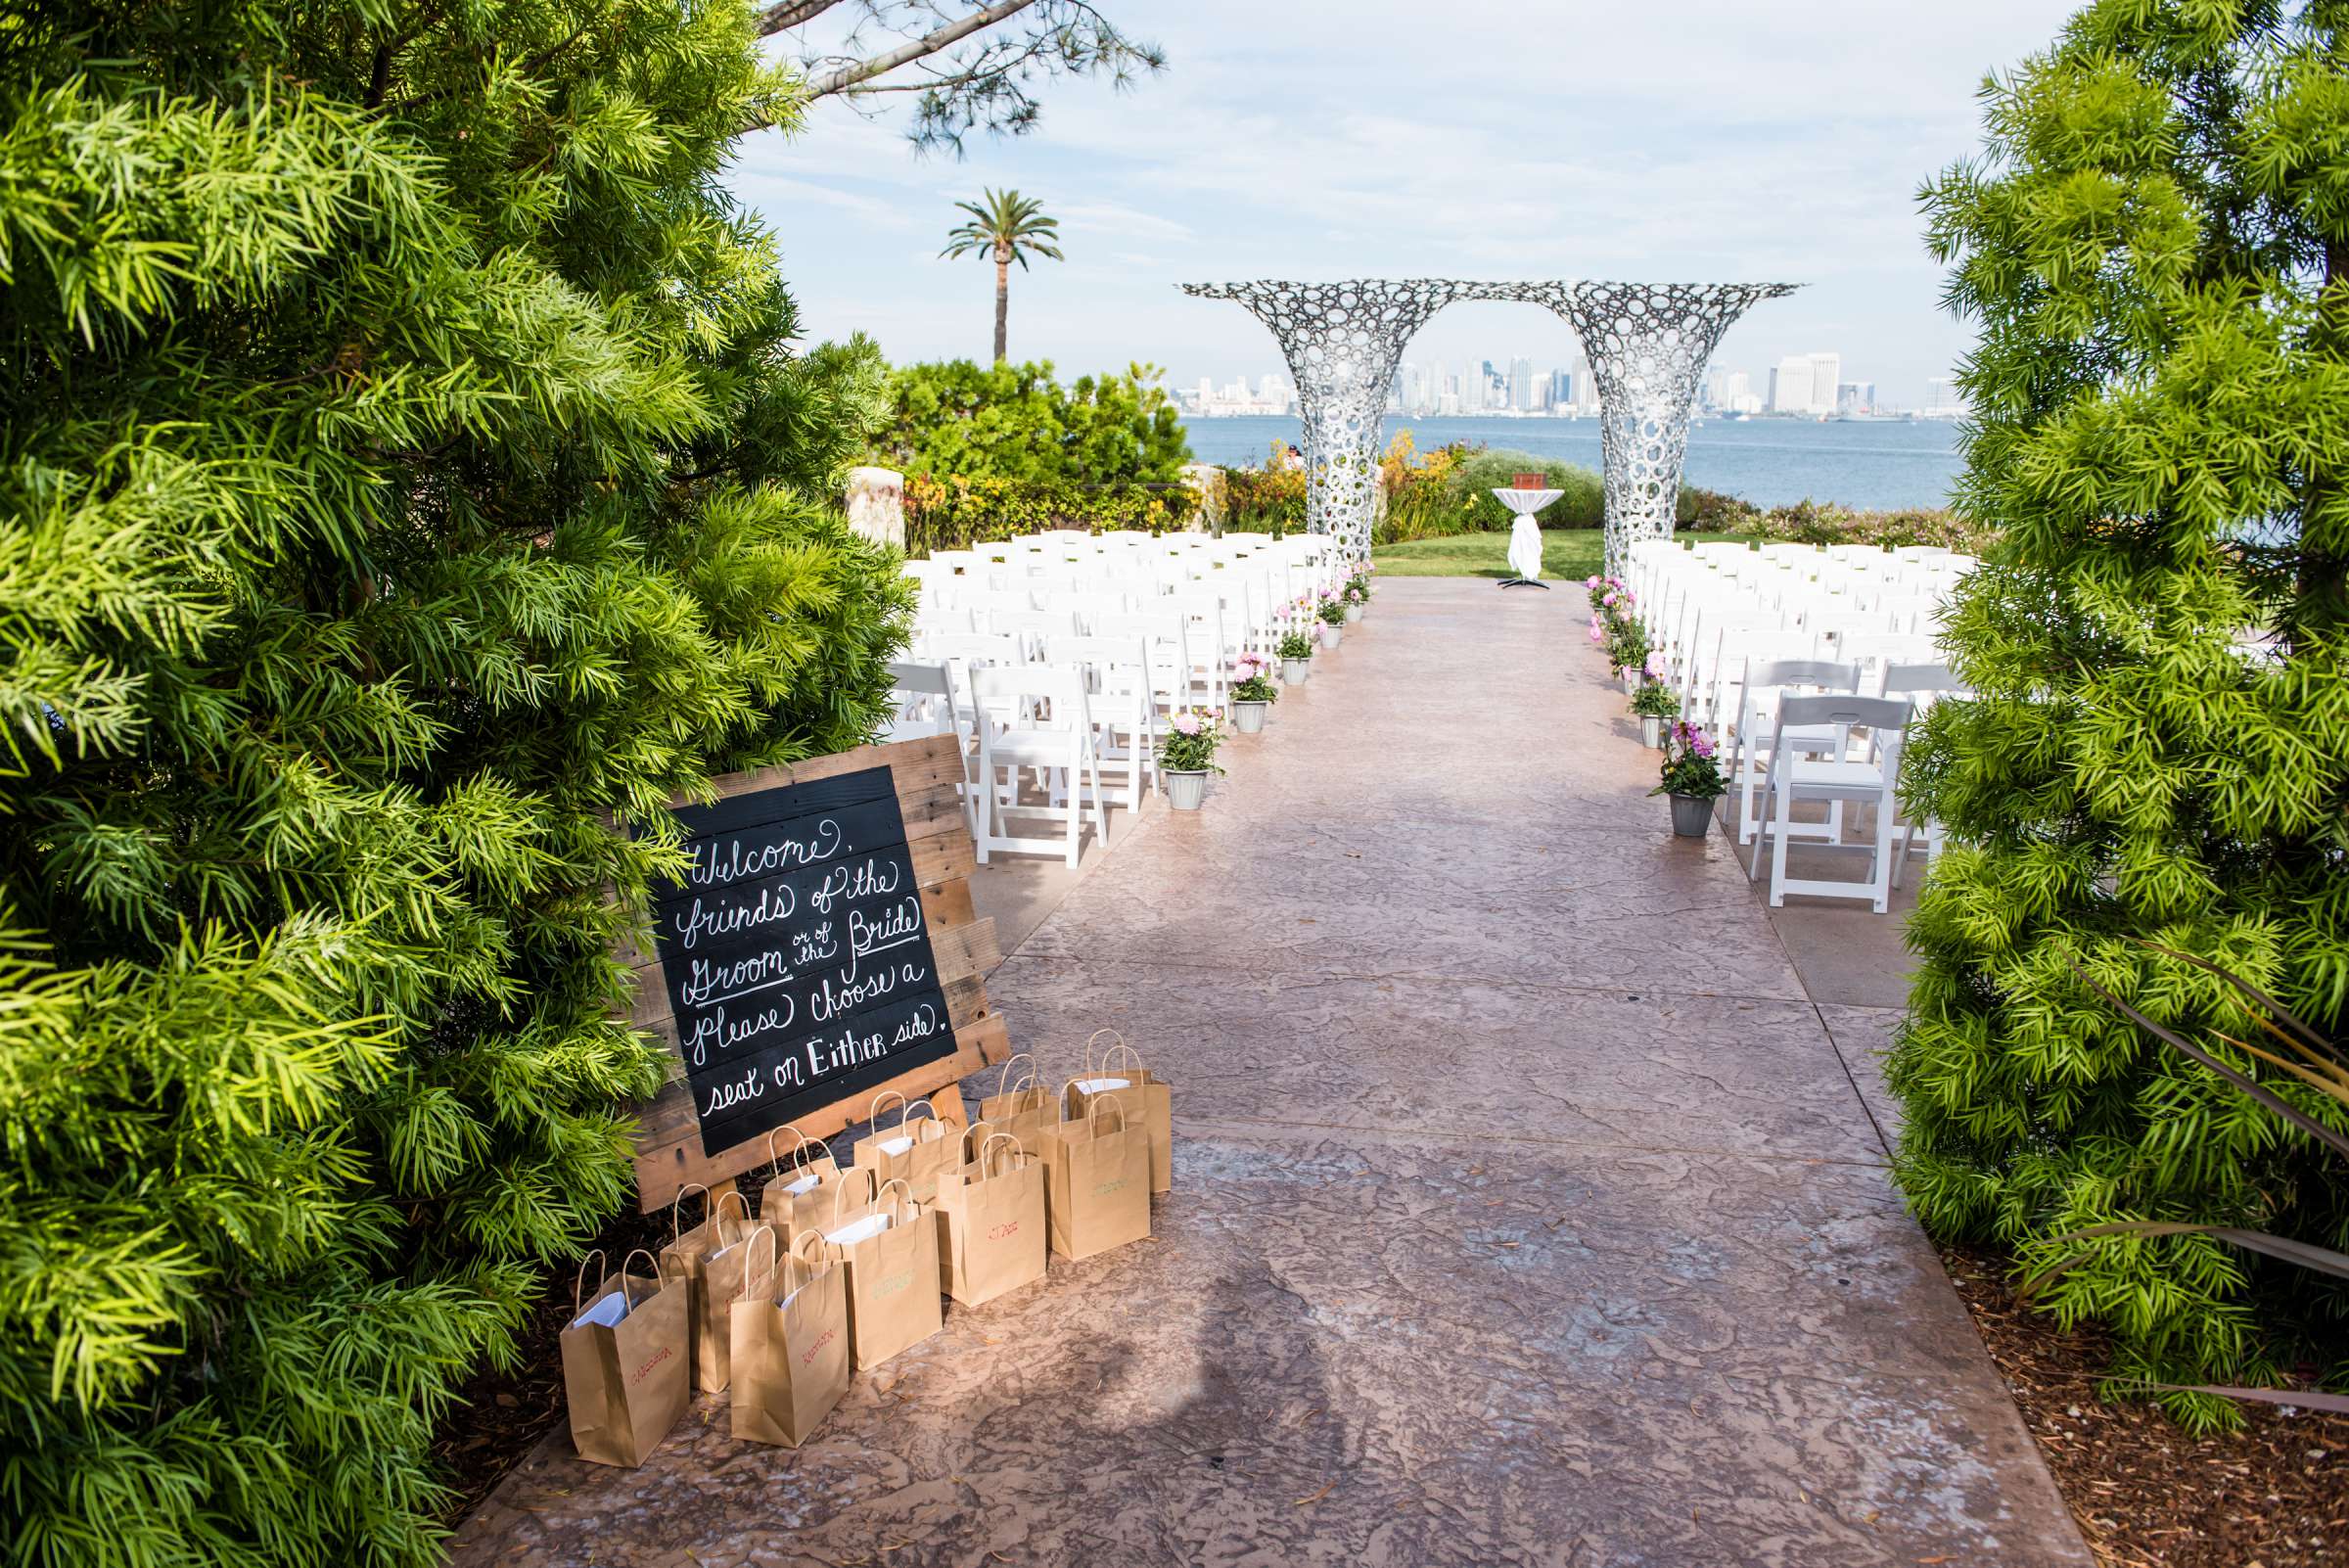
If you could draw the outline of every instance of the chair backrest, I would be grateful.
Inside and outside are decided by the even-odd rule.
[[[1891,736],[1906,728],[1913,708],[1908,701],[1838,694],[1789,697],[1779,704],[1778,723],[1785,728],[1825,726],[1865,727],[1880,735]]]
[[[1910,663],[1888,663],[1884,666],[1878,685],[1879,694],[1888,697],[1899,695],[1911,699],[1920,712],[1940,696],[1965,695],[1967,689],[1947,664]]]
[[[951,670],[944,665],[893,662],[890,666],[895,713],[887,727],[887,738],[893,741],[917,739],[932,735],[963,736],[965,732]]]
[[[1798,686],[1819,686],[1830,692],[1858,693],[1859,671],[1855,666],[1827,661],[1799,659],[1748,662],[1744,680],[1749,690]]]
[[[1043,665],[978,667],[969,672],[976,705],[1004,728],[1067,729],[1086,715],[1082,672],[1075,669]]]

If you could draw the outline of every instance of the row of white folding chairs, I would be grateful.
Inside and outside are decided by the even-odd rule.
[[[1258,651],[1276,633],[1259,629],[1244,616],[1230,616],[1220,598],[1204,595],[1193,598],[1138,601],[1148,609],[988,610],[960,620],[950,616],[917,622],[913,642],[917,657],[938,657],[941,647],[969,648],[971,638],[1009,639],[1018,642],[1024,658],[1033,659],[1053,640],[1077,636],[1137,637],[1167,648],[1188,676],[1188,688],[1181,695],[1185,706],[1222,706],[1229,671],[1243,652]]]
[[[950,733],[963,760],[962,802],[979,864],[989,863],[993,853],[1059,853],[1072,869],[1079,863],[1083,826],[1089,817],[1099,843],[1110,842],[1102,779],[1119,762],[1126,764],[1126,807],[1138,810],[1145,790],[1157,785],[1158,708],[1147,647],[1141,640],[1065,638],[1051,663],[958,661],[892,665],[894,699],[898,705],[889,739]],[[1015,832],[1013,819],[1036,816],[1056,820],[1063,830],[1058,841]],[[1024,796],[1019,782],[1024,769],[1036,773],[1041,797]]]

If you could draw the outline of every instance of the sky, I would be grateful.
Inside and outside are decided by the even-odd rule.
[[[1941,307],[1942,270],[1923,250],[1918,184],[1980,147],[1980,82],[2047,45],[2075,7],[2069,0],[1809,0],[1788,7],[1698,0],[1662,4],[1353,0],[1100,0],[1125,30],[1165,46],[1170,68],[1123,94],[1087,80],[1047,84],[1039,125],[1021,138],[971,137],[965,160],[913,154],[896,118],[866,119],[836,98],[817,103],[799,133],[759,132],[743,141],[729,183],[774,231],[810,338],[869,332],[895,362],[990,353],[992,263],[939,258],[959,201],[1011,185],[1059,217],[1067,260],[1012,269],[1008,346],[1014,359],[1050,358],[1064,378],[1147,361],[1180,387],[1280,369],[1272,339],[1240,305],[1179,295],[1177,282],[1405,276],[1802,282],[1798,295],[1759,304],[1726,337],[1714,363],[1754,375],[1757,392],[1781,354],[1837,349],[1846,381],[1875,381],[1881,401],[1914,407],[1966,347],[1970,332]],[[1566,324],[1539,306],[1462,302],[1434,317],[1404,356],[1406,361],[1529,358],[1562,367],[1576,350]]]

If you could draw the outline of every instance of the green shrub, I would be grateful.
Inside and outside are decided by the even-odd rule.
[[[1726,526],[1767,540],[1814,544],[1864,544],[1888,548],[1927,545],[1956,549],[1976,555],[1990,554],[2001,536],[1998,529],[1948,507],[1865,511],[1808,501],[1762,511],[1746,508],[1741,518]]]
[[[1038,530],[1075,529],[1092,531],[1134,530],[1153,531],[1186,529],[1200,510],[1200,497],[1186,486],[1130,484],[1091,486],[1063,483],[909,476],[904,488],[906,554],[921,559],[936,551],[1008,539]]]
[[[1536,516],[1543,528],[1601,528],[1605,501],[1601,477],[1593,471],[1571,464],[1505,449],[1486,449],[1472,453],[1451,470],[1447,482],[1446,499],[1461,521],[1451,532],[1505,530],[1513,525],[1514,517],[1491,492],[1494,488],[1510,486],[1517,473],[1542,472],[1545,487],[1562,490],[1561,496]]]
[[[1926,190],[1934,251],[1955,265],[1948,296],[1983,332],[1961,374],[1975,410],[1957,511],[2004,538],[1957,600],[1947,642],[1978,700],[1939,705],[1922,727],[1906,783],[1913,808],[1938,814],[1957,840],[1924,889],[1909,939],[1923,958],[1890,1072],[1907,1113],[1896,1172],[1917,1213],[1936,1233],[2004,1242],[2035,1272],[2062,1262],[2062,1232],[2137,1220],[2239,1225],[2337,1248],[2349,1242],[2349,1196],[2312,1140],[2260,1112],[2203,1065],[2154,1047],[2082,978],[2211,1047],[2326,1127],[2349,1128],[2342,1105],[2222,1039],[2261,1041],[2257,1019],[2225,981],[2130,939],[2214,960],[2336,1038],[2349,988],[2349,675],[2342,664],[2349,620],[2349,202],[2342,201],[2349,30],[2340,7],[2111,2],[2082,11],[2055,46],[1988,92],[1989,154],[1952,169]],[[2108,1324],[2123,1377],[2168,1384],[2270,1382],[2303,1355],[2341,1375],[2341,1300],[2301,1271],[2259,1265],[2206,1234],[2180,1234],[2102,1247],[2047,1292],[2060,1318]],[[2235,1419],[2232,1404],[2171,1394],[2173,1409],[2198,1423]]]
[[[674,849],[613,830],[724,767],[837,749],[870,732],[908,605],[893,558],[777,481],[829,487],[878,382],[869,344],[800,356],[773,248],[717,185],[740,124],[793,111],[741,4],[475,5],[410,13],[364,5],[110,7],[63,0],[19,25],[0,79],[0,315],[18,366],[0,385],[0,614],[7,754],[0,763],[0,1536],[10,1562],[31,1566],[428,1564],[443,1501],[426,1449],[455,1380],[501,1356],[545,1271],[626,1199],[629,1132],[619,1107],[661,1082],[664,1059],[607,1014],[625,979],[609,954]]]
[[[967,360],[900,366],[889,379],[889,422],[874,443],[875,460],[911,476],[1072,485],[1127,485],[1174,483],[1191,457],[1180,419],[1154,367],[1132,365],[1122,375],[1080,378],[1069,388],[1057,384],[1050,362],[983,367]]]
[[[1264,468],[1223,468],[1226,502],[1225,529],[1234,530],[1277,532],[1303,529],[1306,520],[1307,477],[1302,467],[1282,467],[1272,460]]]

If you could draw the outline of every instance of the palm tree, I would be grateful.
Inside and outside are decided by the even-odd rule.
[[[995,269],[993,359],[999,363],[1007,358],[1008,265],[1015,260],[1028,271],[1030,252],[1055,259],[1065,259],[1057,245],[1057,220],[1044,215],[1039,202],[1021,197],[1015,190],[996,191],[983,190],[984,203],[958,202],[956,208],[970,214],[972,219],[949,231],[950,244],[940,255],[951,258],[974,253],[991,255]]]

